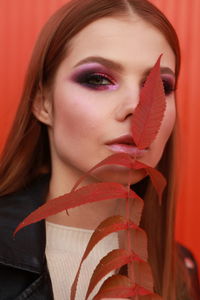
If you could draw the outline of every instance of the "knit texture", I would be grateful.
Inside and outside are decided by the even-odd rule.
[[[89,240],[93,232],[92,230],[83,229],[59,225],[52,223],[46,221],[46,232],[47,236],[46,251],[47,262],[53,287],[54,299],[57,300],[66,300],[70,299],[70,289],[76,274],[83,254]],[[102,240],[97,244],[83,264],[79,278],[76,296],[76,300],[84,300],[91,276],[96,266],[102,257],[114,249],[118,249],[118,238],[117,233],[113,233]],[[89,299],[92,299],[99,289],[103,281],[113,273],[108,274],[97,286],[91,295]]]

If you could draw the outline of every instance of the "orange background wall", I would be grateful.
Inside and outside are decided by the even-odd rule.
[[[200,198],[199,194],[200,178],[199,172],[200,166],[200,119],[199,115],[200,109],[200,85],[199,81],[200,63],[200,35],[198,31],[200,27],[200,0],[152,0],[168,17],[174,25],[180,38],[182,50],[182,70],[178,95],[178,107],[180,122],[181,141],[177,148],[181,162],[181,166],[178,174],[181,180],[178,201],[177,232],[177,239],[190,248],[194,253],[200,264]],[[66,0],[0,0],[0,99],[0,152],[3,146],[15,113],[18,104],[23,82],[24,75],[34,42],[41,27],[50,15],[60,6],[66,2]]]

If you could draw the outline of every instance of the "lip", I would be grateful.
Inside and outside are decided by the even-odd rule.
[[[139,158],[143,157],[146,153],[149,150],[147,149],[138,149],[134,142],[134,141],[131,135],[127,134],[119,137],[106,143],[107,148],[112,151],[115,152],[127,153],[128,154],[134,157]]]

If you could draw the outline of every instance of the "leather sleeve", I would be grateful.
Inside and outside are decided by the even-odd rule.
[[[27,299],[32,300],[53,300],[53,294],[51,282],[49,274],[46,269],[42,274],[36,274],[26,271],[7,266],[0,264],[0,300],[23,300]]]
[[[8,266],[0,264],[0,300],[16,299],[31,283],[35,281],[38,276],[36,274],[30,273],[30,272],[18,269]]]
[[[189,274],[191,281],[192,291],[193,289],[196,298],[194,298],[200,300],[200,286],[199,275],[198,266],[193,254],[192,253],[192,252],[182,245],[178,244],[178,249],[182,259]]]

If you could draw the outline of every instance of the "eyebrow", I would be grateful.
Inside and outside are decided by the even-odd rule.
[[[116,71],[121,72],[122,72],[124,68],[123,69],[122,65],[116,62],[102,57],[96,56],[90,56],[92,57],[88,57],[82,60],[75,65],[75,67],[76,67],[83,64],[88,63],[98,63],[103,65]]]
[[[160,67],[161,74],[167,74],[171,75],[175,78],[176,78],[175,73],[172,71],[173,70],[168,67]],[[144,74],[146,78],[150,72],[152,68],[150,68],[146,71],[145,72]]]
[[[90,56],[78,62],[74,67],[75,67],[88,63],[98,63],[107,67],[108,68],[118,72],[122,73],[124,69],[122,65],[121,64],[111,60],[98,56]],[[176,78],[175,74],[171,68],[167,67],[161,67],[160,70],[161,70],[161,74],[169,74]],[[149,69],[145,71],[144,76],[145,77],[149,74],[152,68],[149,68]]]

